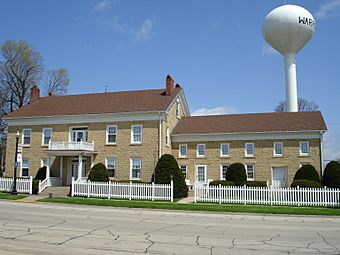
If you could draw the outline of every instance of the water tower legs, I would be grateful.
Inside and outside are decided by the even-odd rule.
[[[287,111],[290,112],[297,112],[298,110],[298,106],[297,87],[296,66],[296,64],[295,55],[291,54],[292,55],[285,55],[284,57],[285,69],[286,92],[286,97]]]

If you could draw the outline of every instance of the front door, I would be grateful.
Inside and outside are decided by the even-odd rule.
[[[68,178],[67,185],[70,185],[72,181],[72,178],[73,176],[76,181],[78,178],[78,168],[79,164],[78,160],[75,160],[71,161],[69,172]],[[82,177],[85,177],[86,175],[86,161],[83,161],[82,166]]]
[[[273,167],[272,171],[272,186],[276,188],[281,187],[286,187],[287,185],[287,169],[283,167]]]
[[[206,182],[207,184],[207,166],[205,165],[196,165],[196,184],[201,185],[205,184]]]

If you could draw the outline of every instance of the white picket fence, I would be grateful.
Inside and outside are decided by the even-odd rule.
[[[32,194],[32,176],[29,177],[31,178],[17,178],[16,183],[16,188],[18,193],[23,193]],[[11,192],[13,187],[14,179],[15,178],[7,177],[5,178],[0,178],[0,191],[9,192]]]
[[[195,185],[195,194],[194,201],[197,202],[228,203],[247,204],[285,205],[302,206],[340,206],[340,189],[328,188],[283,188],[261,187],[235,186],[211,186],[207,185],[203,186],[199,186]]]
[[[130,183],[108,182],[75,181],[72,178],[72,189],[71,196],[75,196],[107,198],[117,198],[126,199],[133,200],[131,199],[152,200],[168,200],[173,202],[173,181],[169,184],[154,184],[136,183],[128,182]]]

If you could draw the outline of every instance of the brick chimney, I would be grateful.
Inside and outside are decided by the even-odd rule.
[[[30,103],[32,103],[38,100],[39,100],[40,96],[40,90],[37,86],[33,86],[31,89],[30,98]]]
[[[170,96],[174,94],[174,79],[169,75],[167,75],[166,80],[166,96]]]

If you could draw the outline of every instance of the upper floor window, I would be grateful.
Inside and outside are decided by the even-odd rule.
[[[142,125],[132,125],[131,128],[131,143],[142,143]]]
[[[221,157],[225,157],[229,156],[229,144],[227,143],[223,144],[221,144],[220,147],[220,155]]]
[[[226,180],[226,176],[227,170],[229,166],[230,165],[223,164],[222,166],[221,164],[220,171],[220,180]]]
[[[274,156],[282,156],[283,154],[283,143],[281,142],[274,142],[273,145],[273,150]]]
[[[23,129],[23,140],[22,138],[23,145],[30,145],[31,139],[31,129]]]
[[[300,155],[303,156],[308,156],[309,154],[309,142],[307,141],[302,141],[299,143],[300,147],[299,145],[300,149]]]
[[[253,143],[245,143],[245,156],[248,157],[254,157],[255,149],[255,144]]]
[[[141,177],[141,159],[139,158],[132,158],[130,161],[130,178],[133,179],[140,179]]]
[[[50,128],[44,128],[42,134],[42,145],[48,145],[50,141],[52,138],[52,129]]]
[[[107,126],[106,137],[106,143],[109,144],[116,144],[117,136],[117,126],[115,125],[111,125],[113,126]]]
[[[88,140],[88,128],[86,127],[75,127],[71,129],[71,141],[78,142],[82,142],[80,141],[87,142]]]
[[[187,176],[188,178],[187,173],[187,165],[180,165],[180,169],[185,179],[188,179]]]
[[[246,164],[247,180],[254,180],[255,178],[255,164]]]
[[[21,175],[21,177],[28,177],[29,175],[29,160],[27,159],[22,159]]]
[[[166,135],[165,139],[166,141],[166,145],[169,146],[170,144],[169,133],[169,129],[167,126],[166,131]]]
[[[205,151],[206,149],[205,144],[198,144],[197,147],[197,157],[205,157]]]
[[[115,160],[111,158],[107,158],[105,164],[106,162],[106,167],[108,171],[109,175],[109,177],[115,177],[115,173],[116,165]]]
[[[187,144],[180,144],[179,147],[179,158],[182,158],[187,157]]]

